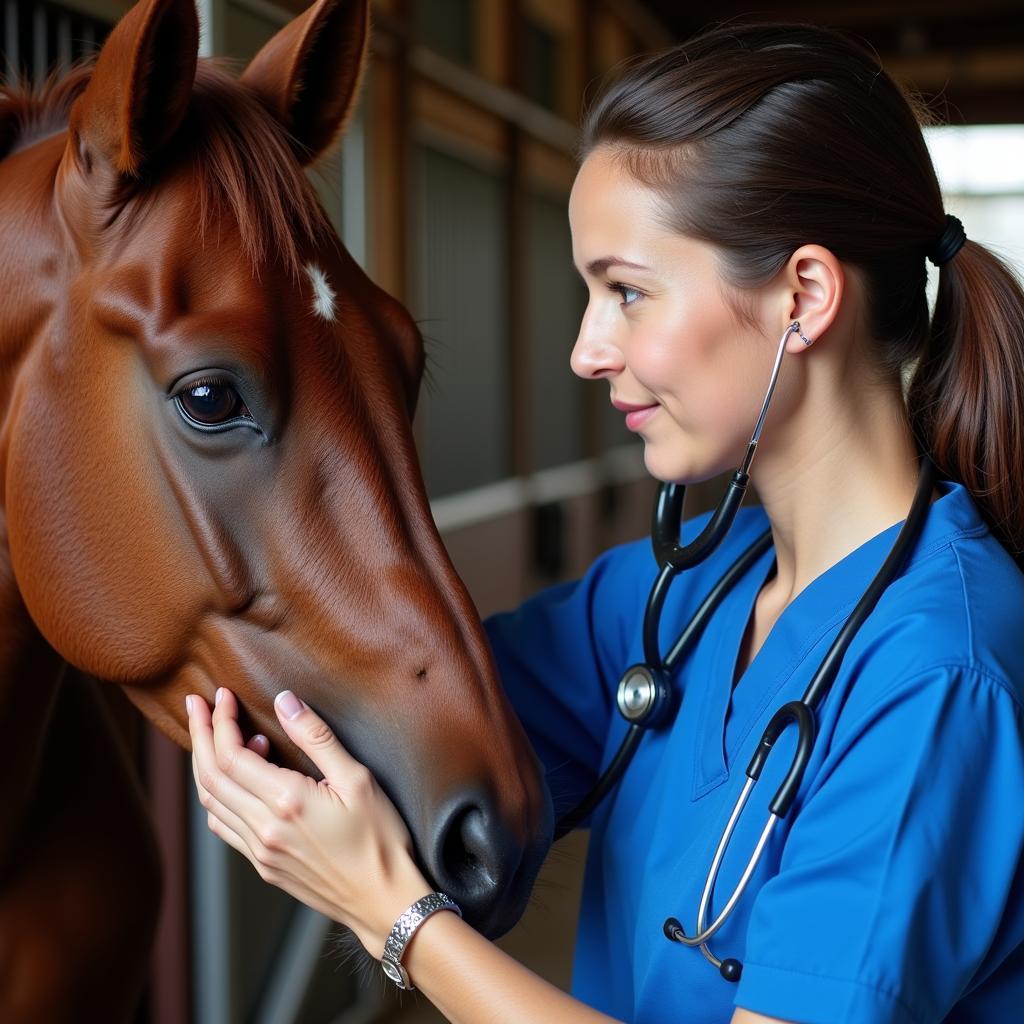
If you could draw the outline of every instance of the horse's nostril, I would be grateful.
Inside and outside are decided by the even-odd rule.
[[[524,911],[532,883],[550,845],[553,820],[550,798],[544,788],[545,799],[540,819],[532,828],[524,825],[522,831],[509,824],[489,792],[483,786],[458,789],[429,817],[429,827],[418,836],[418,847],[423,867],[431,885],[447,894],[458,903],[467,921],[489,938],[496,938],[512,927]]]
[[[458,902],[469,920],[492,913],[495,900],[502,895],[510,884],[519,866],[522,850],[485,801],[463,798],[441,821],[433,846],[429,867],[436,884]]]
[[[478,807],[470,806],[457,812],[451,819],[443,837],[442,864],[445,874],[463,885],[469,885],[474,888],[484,885],[494,886],[494,875],[488,866],[490,838],[487,834],[484,814]]]

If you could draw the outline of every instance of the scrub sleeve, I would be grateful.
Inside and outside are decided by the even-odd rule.
[[[614,703],[616,683],[625,666],[621,659],[629,644],[633,622],[621,612],[646,601],[647,580],[632,570],[635,559],[622,559],[623,549],[613,549],[599,557],[581,580],[553,586],[533,597],[515,611],[490,617],[485,624],[502,682],[546,771],[556,819],[577,805],[597,780],[612,714],[618,714]]]
[[[1024,852],[1024,805],[1007,805],[1007,794],[1024,794],[1021,707],[1004,682],[976,667],[952,666],[930,669],[894,685],[892,693],[841,727],[788,835],[778,872],[754,898],[737,1005],[786,1020],[920,1024],[945,1020],[1024,1021],[1024,970],[1019,970],[999,1000],[1002,1009],[992,1016],[957,1015],[955,1004],[981,985],[1018,950],[1022,939],[1021,857]]]

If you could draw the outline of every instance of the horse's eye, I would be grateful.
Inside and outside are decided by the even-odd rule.
[[[185,416],[198,424],[212,426],[220,425],[239,418],[252,418],[248,409],[235,389],[230,385],[218,382],[199,382],[187,388],[175,398]]]

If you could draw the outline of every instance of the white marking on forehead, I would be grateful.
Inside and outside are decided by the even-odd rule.
[[[323,270],[312,263],[306,263],[305,270],[314,289],[313,312],[325,320],[334,320],[336,315],[335,294],[329,283]]]

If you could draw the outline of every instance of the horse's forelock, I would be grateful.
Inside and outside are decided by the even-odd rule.
[[[237,224],[244,252],[255,269],[271,258],[280,260],[295,281],[301,280],[308,255],[302,256],[303,245],[320,246],[335,237],[310,181],[295,157],[287,133],[250,90],[225,69],[226,62],[210,59],[199,62],[190,111],[180,137],[171,144],[186,147],[199,188],[202,207],[207,215],[225,205]]]
[[[320,246],[335,237],[313,188],[293,153],[285,130],[250,91],[229,71],[230,61],[208,58],[199,61],[189,112],[177,136],[171,140],[166,156],[171,162],[188,161],[192,169],[201,210],[199,230],[203,232],[213,217],[226,212],[235,221],[245,255],[255,271],[270,258],[280,261],[294,280],[301,280],[304,266],[303,245]],[[11,127],[0,131],[0,158],[66,126],[73,103],[89,84],[95,62],[94,56],[77,63],[64,75],[53,74],[37,87],[24,80],[0,83],[0,119]],[[153,187],[142,186],[148,200],[156,199],[160,185],[158,163]]]

